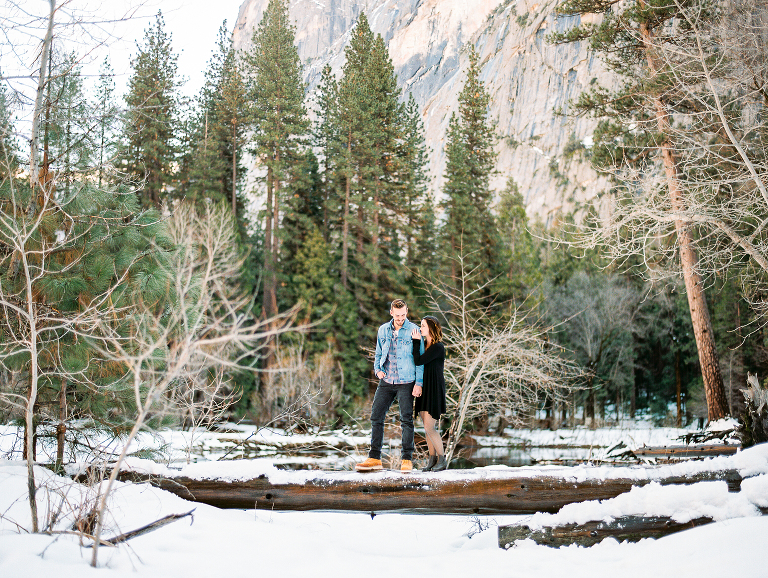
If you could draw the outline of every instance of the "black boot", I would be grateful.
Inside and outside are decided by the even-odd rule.
[[[445,470],[448,466],[448,464],[444,455],[439,455],[436,464],[432,467],[430,471],[435,472],[441,471]]]
[[[423,469],[424,472],[431,471],[437,462],[437,456],[435,455],[429,455],[429,460],[427,464]]]

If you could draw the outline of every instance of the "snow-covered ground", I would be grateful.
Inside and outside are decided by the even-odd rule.
[[[90,576],[131,577],[276,576],[284,577],[331,576],[387,576],[425,573],[441,576],[534,576],[538,578],[660,577],[759,577],[768,575],[768,517],[760,515],[754,505],[768,505],[768,476],[752,477],[740,494],[729,494],[723,482],[698,483],[685,489],[650,485],[610,501],[569,506],[556,515],[569,520],[637,513],[675,512],[678,520],[711,514],[722,521],[656,540],[645,539],[637,543],[619,543],[610,538],[590,548],[573,546],[553,549],[525,541],[506,551],[497,546],[497,526],[525,520],[530,525],[541,525],[541,517],[500,516],[480,517],[388,514],[373,516],[362,514],[221,510],[202,504],[192,504],[164,491],[141,484],[117,484],[106,536],[139,527],[169,514],[195,510],[192,524],[188,517],[118,547],[100,549],[100,570],[89,568],[90,550],[82,546],[75,534],[32,535],[25,532],[29,526],[25,469],[20,462],[1,462],[0,473],[0,576],[17,578],[39,576],[73,577]],[[57,505],[65,492],[71,504],[79,502],[79,487],[42,471],[37,472],[49,488],[59,489],[52,502]],[[755,462],[764,463],[768,453],[765,449]],[[49,511],[43,498],[41,512]],[[71,518],[60,521],[61,526],[71,523]]]
[[[768,577],[768,516],[760,516],[760,508],[768,508],[768,447],[758,446],[730,456],[663,466],[688,473],[703,468],[738,469],[745,478],[741,493],[729,493],[725,482],[705,482],[684,486],[662,486],[652,483],[611,500],[573,504],[552,515],[517,516],[375,515],[349,513],[222,510],[202,504],[193,504],[167,492],[142,484],[116,484],[104,537],[108,537],[143,526],[166,515],[184,513],[194,508],[194,519],[185,518],[114,548],[100,548],[100,569],[89,568],[91,552],[76,534],[29,534],[30,521],[26,490],[26,467],[17,458],[0,462],[0,578],[91,576],[173,578],[261,576],[297,577],[354,576],[391,576],[406,573],[455,577],[471,575],[548,578],[651,577]],[[659,539],[624,544],[610,538],[590,548],[572,546],[553,549],[526,540],[507,550],[498,548],[497,525],[523,522],[532,527],[598,519],[608,520],[623,515],[668,515],[681,522],[705,515],[719,521]],[[36,475],[44,488],[38,500],[43,523],[56,511],[62,512],[53,527],[59,531],[71,528],[75,515],[94,499],[90,489],[39,468]],[[201,462],[185,467],[185,475],[239,478],[258,472],[267,474],[273,482],[296,481],[324,475],[320,472],[288,472],[276,469],[270,460],[235,462]],[[541,468],[547,473],[608,477],[631,471],[648,478],[641,468],[582,465],[574,468]],[[472,471],[474,476],[501,477],[508,468],[498,466]],[[167,466],[134,460],[132,465],[164,472]],[[456,477],[462,473],[447,471],[432,476]],[[538,468],[521,469],[534,475]],[[401,475],[390,472],[374,475]]]

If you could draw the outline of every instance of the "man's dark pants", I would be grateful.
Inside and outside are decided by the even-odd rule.
[[[398,401],[402,431],[402,460],[412,460],[414,449],[414,433],[413,416],[414,398],[412,394],[415,382],[393,385],[380,380],[375,394],[371,412],[372,433],[371,446],[369,453],[369,458],[381,459],[381,454],[383,442],[384,424],[386,414],[396,397]]]

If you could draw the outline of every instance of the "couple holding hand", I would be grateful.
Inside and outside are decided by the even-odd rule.
[[[405,301],[398,299],[391,303],[390,313],[393,318],[378,329],[374,365],[374,373],[379,379],[371,411],[372,432],[371,437],[371,447],[368,459],[356,465],[356,471],[373,471],[382,469],[381,457],[384,423],[387,412],[397,397],[402,429],[402,456],[401,471],[408,472],[413,469],[414,435],[413,417],[415,397],[415,410],[423,420],[429,452],[429,461],[423,471],[440,471],[447,468],[441,437],[437,429],[440,416],[446,409],[444,371],[445,349],[443,344],[441,327],[436,318],[429,316],[423,318],[419,327],[407,319],[408,309]]]

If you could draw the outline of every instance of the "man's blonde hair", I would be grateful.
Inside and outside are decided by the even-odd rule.
[[[401,299],[396,299],[391,302],[391,308],[392,310],[396,309],[407,308],[407,305],[405,301]]]

